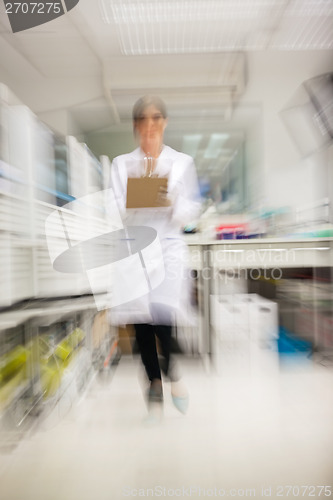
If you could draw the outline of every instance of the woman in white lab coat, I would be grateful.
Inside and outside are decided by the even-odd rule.
[[[153,289],[138,300],[122,305],[121,310],[125,313],[126,323],[134,323],[136,337],[141,356],[150,384],[148,395],[148,402],[163,402],[163,395],[160,368],[171,380],[172,399],[178,409],[185,414],[188,404],[188,397],[176,371],[170,355],[172,326],[184,320],[183,313],[187,308],[185,302],[189,300],[189,281],[186,269],[186,246],[181,235],[181,227],[197,218],[200,208],[200,201],[198,183],[194,163],[192,158],[163,144],[164,131],[167,124],[167,114],[164,102],[156,96],[145,96],[137,101],[133,109],[133,123],[134,133],[139,143],[139,147],[129,154],[120,155],[113,160],[111,168],[111,186],[124,224],[137,227],[147,226],[155,230],[161,247],[164,264],[164,279]],[[147,164],[150,170],[149,175],[168,178],[168,189],[160,188],[158,208],[126,209],[127,182],[130,177],[139,177],[147,174]],[[155,334],[159,339],[164,363],[159,367]],[[117,314],[117,307],[113,313]]]

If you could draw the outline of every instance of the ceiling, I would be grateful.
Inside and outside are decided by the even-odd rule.
[[[167,100],[171,115],[187,117],[208,113],[230,120],[235,106],[246,85],[246,51],[333,49],[333,0],[80,0],[77,6],[65,15],[39,27],[13,34],[4,9],[4,3],[0,2],[0,80],[10,84],[15,93],[38,114],[68,109],[83,132],[101,129],[129,120],[132,105],[136,98],[147,92],[156,92]]]
[[[199,170],[209,169],[219,153],[222,164],[228,164],[244,139],[244,132],[258,115],[258,108],[249,104],[238,106],[247,85],[247,52],[260,51],[268,53],[272,51],[333,50],[333,0],[80,0],[77,6],[65,15],[38,27],[13,34],[4,7],[4,3],[0,1],[0,80],[9,86],[18,97],[46,122],[56,116],[68,116],[82,134],[106,131],[130,129],[132,106],[136,99],[145,93],[156,93],[166,100],[170,117],[174,125],[168,132],[171,145],[190,152],[194,150]],[[223,133],[216,136],[216,121],[225,123]],[[62,128],[70,131],[68,119]],[[187,133],[179,129],[185,125]]]

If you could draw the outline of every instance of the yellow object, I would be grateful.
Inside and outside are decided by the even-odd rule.
[[[23,368],[27,361],[29,352],[23,346],[19,345],[12,350],[7,353],[0,358],[0,384],[4,383],[7,380],[14,376],[17,372]]]
[[[45,398],[52,396],[56,393],[60,386],[64,368],[61,366],[59,367],[54,360],[50,359],[47,364],[41,364],[40,369],[40,378],[42,390]]]
[[[0,387],[0,409],[2,410],[11,403],[15,396],[18,388],[21,386],[25,378],[25,368],[23,367],[7,382],[2,384]]]
[[[69,339],[65,339],[56,347],[55,351],[55,355],[63,361],[67,360],[67,359],[71,354],[73,350],[73,348]]]
[[[70,336],[72,339],[75,346],[76,348],[85,338],[85,334],[83,330],[79,328],[76,328],[72,333]]]

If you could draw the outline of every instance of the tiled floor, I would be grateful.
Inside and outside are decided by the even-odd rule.
[[[54,413],[10,452],[0,452],[0,500],[110,500],[134,496],[171,498],[176,497],[203,498],[228,496],[238,498],[251,496],[277,498],[322,498],[329,496],[330,489],[320,490],[319,486],[331,486],[333,482],[333,370],[311,362],[278,364],[270,359],[270,370],[237,373],[231,369],[220,374],[208,373],[207,366],[199,360],[181,359],[184,377],[190,393],[190,408],[186,416],[181,415],[172,405],[169,386],[165,383],[165,400],[164,417],[158,425],[148,427],[144,421],[146,409],[142,393],[142,372],[138,359],[123,357],[112,378],[104,381],[95,378],[85,396],[61,419]]]

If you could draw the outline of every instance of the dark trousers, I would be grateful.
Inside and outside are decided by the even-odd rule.
[[[142,361],[148,377],[151,382],[154,379],[161,379],[161,368],[164,375],[169,375],[172,327],[168,325],[134,324],[137,342],[141,356]],[[160,365],[157,352],[155,334],[159,340],[163,358]]]

